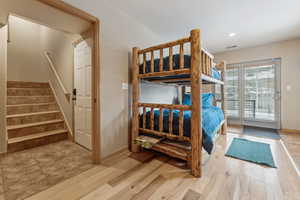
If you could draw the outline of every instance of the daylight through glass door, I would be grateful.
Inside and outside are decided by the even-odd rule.
[[[227,108],[227,113],[229,121],[243,125],[260,126],[260,127],[279,128],[280,126],[280,59],[271,59],[267,60],[234,64],[229,64],[226,74],[226,95],[225,93]]]

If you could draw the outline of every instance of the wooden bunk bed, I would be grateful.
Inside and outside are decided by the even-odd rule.
[[[213,61],[213,56],[201,48],[200,39],[200,30],[196,29],[191,31],[190,36],[182,39],[148,48],[141,49],[133,47],[132,62],[133,111],[131,141],[131,152],[138,152],[143,148],[149,148],[180,159],[186,160],[190,167],[192,175],[201,178],[202,139],[201,94],[202,84],[221,84],[222,109],[224,114],[224,119],[220,125],[218,132],[225,134],[227,130],[224,96],[224,78],[226,67],[225,61],[215,65]],[[191,88],[191,105],[163,104],[152,104],[139,102],[140,92],[140,83],[144,80],[154,82],[160,82],[170,84],[189,85]],[[184,112],[191,111],[190,126],[190,137],[184,136]],[[165,109],[171,111],[168,117],[169,124],[167,132],[163,130],[163,113]],[[178,133],[174,134],[173,125],[173,111],[177,110],[179,114],[178,119]],[[173,51],[174,47],[179,47],[178,62],[178,67],[174,67]],[[219,80],[212,78],[212,70],[213,64],[221,73],[221,79]],[[159,112],[159,128],[155,130],[154,125],[154,111]],[[163,142],[165,138],[170,141],[178,141],[187,144],[185,148],[179,145]],[[185,46],[187,43],[190,47],[190,53],[189,57],[185,57]],[[150,120],[148,120],[149,126],[146,126],[146,112],[150,113]],[[168,49],[168,58],[164,57],[164,49]],[[154,54],[159,52],[159,59],[154,60]],[[167,58],[168,70],[164,67]],[[190,66],[185,66],[187,58]],[[146,60],[148,54],[150,59]],[[145,135],[149,133],[151,137]]]

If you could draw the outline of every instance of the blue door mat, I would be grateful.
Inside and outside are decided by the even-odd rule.
[[[243,133],[250,136],[259,137],[270,139],[280,140],[281,138],[279,134],[276,129],[264,128],[248,126],[244,126],[244,130]]]
[[[274,168],[276,168],[273,158],[270,146],[269,144],[257,142],[241,138],[234,138],[225,156],[227,156],[259,164],[268,166]]]

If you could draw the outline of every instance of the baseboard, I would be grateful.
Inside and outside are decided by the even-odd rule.
[[[300,130],[294,129],[280,129],[280,132],[283,133],[289,133],[300,134]]]

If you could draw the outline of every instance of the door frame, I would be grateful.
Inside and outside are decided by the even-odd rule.
[[[92,159],[95,164],[100,164],[101,158],[101,145],[100,128],[101,128],[100,124],[101,120],[100,111],[101,107],[100,106],[100,20],[96,17],[61,0],[36,0],[48,6],[52,7],[61,11],[68,14],[78,17],[90,23],[91,23],[91,27],[93,31],[92,38],[93,38],[92,59]]]

